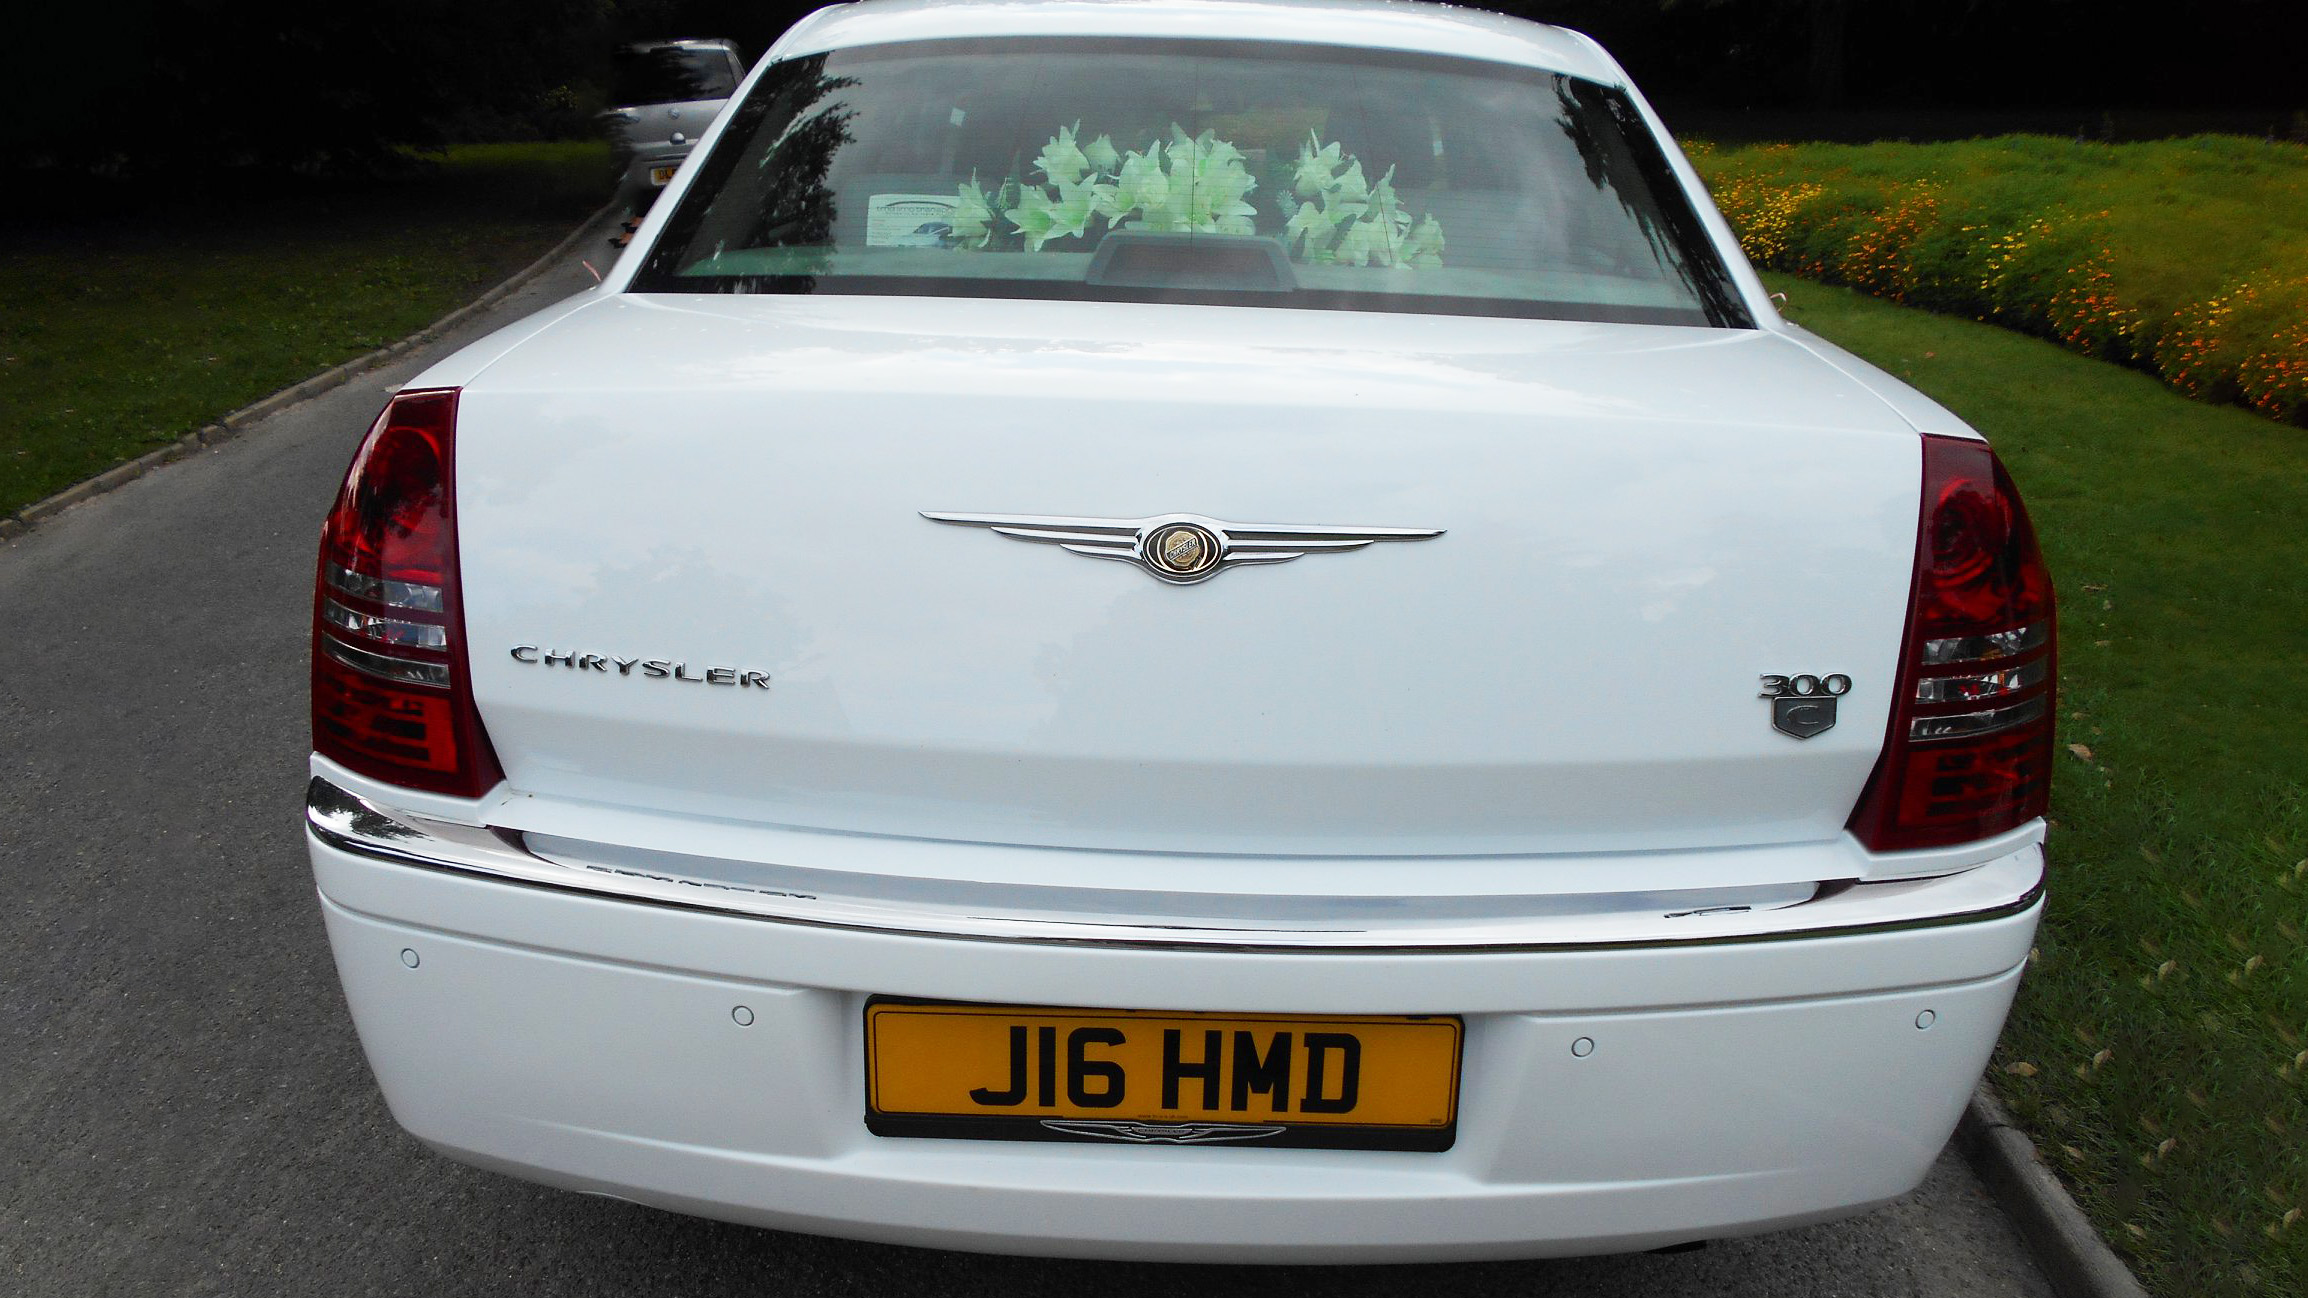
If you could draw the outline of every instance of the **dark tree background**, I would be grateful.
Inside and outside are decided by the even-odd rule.
[[[590,129],[616,42],[658,36],[728,36],[754,56],[813,4],[729,0],[120,0],[106,5],[41,4],[14,16],[0,59],[10,110],[0,121],[0,169],[129,176],[186,176],[253,169],[359,173],[395,166],[414,149],[460,140],[582,133]],[[1487,7],[1578,27],[1599,37],[1663,106],[1693,113],[1775,109],[1926,110],[2234,110],[2289,124],[2308,102],[2308,0],[2199,0],[2188,6],[2132,0],[1495,0]]]
[[[2181,6],[2165,0],[1505,0],[1484,6],[1572,26],[1602,39],[1655,100],[1707,108],[1791,107],[2295,111],[2308,104],[2308,0],[2201,0]]]

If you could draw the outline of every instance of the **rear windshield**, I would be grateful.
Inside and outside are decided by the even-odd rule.
[[[770,68],[740,105],[631,285],[640,292],[851,293],[1207,303],[1736,326],[1750,324],[1657,146],[1624,94],[1577,78],[1480,61],[1282,43],[1041,38],[893,43],[792,59]]]
[[[730,59],[719,49],[664,46],[620,51],[617,60],[613,102],[621,107],[722,99],[732,94],[738,82]]]

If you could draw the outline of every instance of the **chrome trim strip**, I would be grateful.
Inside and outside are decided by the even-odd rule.
[[[443,651],[447,648],[446,626],[410,622],[352,609],[324,596],[322,614],[323,621],[348,633],[398,646]]]
[[[1922,665],[1933,666],[1964,662],[1992,660],[2019,655],[2041,646],[2049,640],[2050,630],[2049,623],[2041,622],[1981,636],[1935,639],[1924,641],[1921,658]]]
[[[383,679],[433,688],[447,689],[452,684],[448,664],[406,660],[375,653],[342,642],[332,635],[323,635],[318,638],[325,653],[338,662],[357,671]]]
[[[2020,693],[2044,680],[2049,670],[2048,662],[2041,659],[2013,667],[1979,674],[1921,677],[1916,682],[1915,703],[1926,704],[1989,702],[2002,696]]]
[[[1513,916],[1407,926],[1372,920],[1326,927],[1262,927],[1249,923],[1114,921],[1113,917],[991,915],[868,897],[837,897],[637,870],[548,860],[515,831],[455,824],[384,808],[316,775],[308,785],[307,830],[327,846],[372,859],[599,898],[805,926],[925,938],[1075,946],[1305,954],[1476,953],[1664,948],[1806,939],[1927,928],[2012,917],[2037,904],[2043,889],[2042,855],[2032,847],[1960,873],[1924,879],[1823,885],[1805,902],[1762,909],[1557,916]]]
[[[1912,742],[1976,737],[2015,728],[2037,720],[2045,714],[2046,699],[2039,697],[2004,708],[1950,715],[1913,717],[1909,735]]]
[[[445,609],[442,587],[368,576],[330,563],[324,566],[327,585],[350,595],[386,605],[422,612],[443,613]]]

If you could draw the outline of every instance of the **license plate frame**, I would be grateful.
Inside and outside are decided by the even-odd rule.
[[[875,1136],[1012,1141],[1443,1152],[1455,1144],[1464,1048],[1464,1022],[1456,1015],[1240,1014],[1011,1005],[875,995],[864,1006],[863,1058],[864,1124]],[[1213,1039],[1220,1045],[1217,1081],[1204,1076]],[[1104,1034],[1078,1044],[1075,1031],[1085,1028]],[[1308,1113],[1307,1100],[1333,1107]]]

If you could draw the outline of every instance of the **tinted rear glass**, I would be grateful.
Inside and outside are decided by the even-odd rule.
[[[643,292],[871,293],[1210,303],[1729,325],[1748,323],[1666,162],[1625,96],[1587,81],[1503,64],[1300,44],[1048,38],[901,43],[796,58],[769,69],[733,117],[632,284]]]
[[[688,49],[676,47],[659,47],[640,50],[624,50],[618,54],[613,102],[621,107],[727,98],[738,83],[729,60],[719,49]]]

